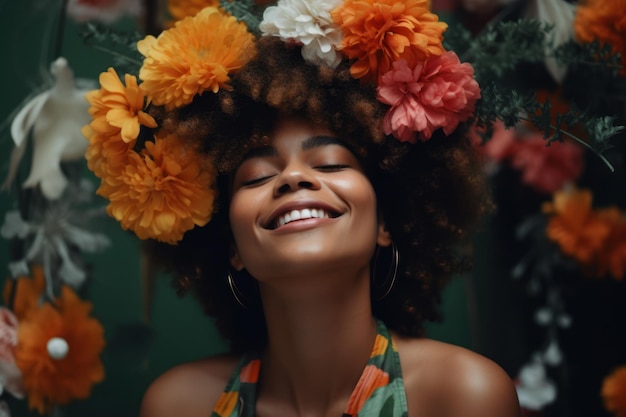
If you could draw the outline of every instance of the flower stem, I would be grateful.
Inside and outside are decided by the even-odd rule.
[[[65,30],[67,9],[68,4],[68,0],[62,0],[61,8],[59,18],[57,30],[56,34],[55,49],[54,48],[55,54],[52,60],[54,60],[62,56],[64,34]]]
[[[142,62],[129,57],[125,55],[112,50],[102,46],[93,44],[95,45],[91,45],[91,47],[95,49],[109,54],[124,61],[141,66]]]
[[[565,135],[570,138],[582,145],[593,152],[597,157],[601,159],[604,164],[608,167],[611,172],[614,172],[615,170],[611,163],[606,159],[602,153],[598,151],[586,142],[575,135],[563,130],[558,129],[557,126],[551,125],[548,126],[554,130],[558,130]],[[526,118],[520,117],[520,119],[528,122],[533,123],[530,119]]]

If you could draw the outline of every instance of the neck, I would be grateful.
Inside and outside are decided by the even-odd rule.
[[[368,360],[376,334],[376,326],[371,312],[369,284],[369,269],[365,268],[349,278],[343,273],[326,274],[322,277],[305,276],[291,282],[299,287],[297,291],[274,291],[271,286],[262,284],[261,289],[268,331],[268,346],[264,357],[258,406],[265,404],[276,411],[275,405],[292,410],[277,414],[313,415],[340,415]],[[306,283],[312,283],[310,289]]]

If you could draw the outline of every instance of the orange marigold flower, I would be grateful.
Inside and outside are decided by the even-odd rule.
[[[126,74],[124,85],[113,67],[106,72],[101,73],[99,78],[101,89],[87,93],[86,98],[90,105],[89,113],[93,116],[93,120],[90,125],[94,132],[106,135],[113,135],[119,132],[123,141],[132,144],[139,135],[140,125],[155,128],[157,124],[153,117],[143,111],[145,104],[145,97],[142,87],[138,86],[136,76]]]
[[[207,7],[194,16],[176,22],[175,27],[162,32],[157,38],[150,35],[138,42],[137,47],[145,57],[139,76],[143,81],[142,87],[151,98],[156,105],[163,105],[170,110],[190,103],[195,95],[199,95],[208,90],[215,93],[221,88],[228,88],[229,74],[246,64],[255,54],[254,36],[248,32],[245,23],[237,21],[233,16],[227,15],[216,8]]]
[[[615,417],[626,417],[626,366],[620,366],[604,379],[601,392],[604,402],[605,408],[610,412],[614,413]]]
[[[432,55],[440,55],[445,51],[442,45],[443,33],[448,25],[439,21],[437,16],[429,11],[429,0],[409,0],[405,2],[398,2],[394,0],[346,0],[343,5],[332,11],[332,19],[343,29],[344,37],[341,47],[343,52],[348,58],[357,60],[350,69],[353,77],[376,83],[381,75],[389,71],[393,62],[402,59],[406,60],[410,68],[414,68],[418,62]]]
[[[7,279],[5,284],[3,296],[5,305],[10,305],[11,297],[11,293],[15,290],[13,297],[13,303],[11,308],[16,317],[20,320],[24,319],[31,311],[36,310],[40,302],[40,297],[44,290],[45,286],[45,281],[42,267],[36,265],[31,268],[32,277],[20,277],[15,280],[11,279]]]
[[[141,154],[129,151],[129,157],[126,165],[120,168],[119,172],[104,179],[97,193],[110,200],[107,210],[110,215],[120,222],[123,228],[133,230],[140,239],[152,238],[168,243],[173,244],[182,239],[184,232],[191,229],[196,225],[203,226],[211,219],[215,194],[214,184],[216,172],[208,157],[204,158],[195,147],[173,136],[160,139],[156,138],[155,142],[148,142]]]
[[[591,272],[595,272],[593,275],[597,277],[602,277],[608,274],[613,278],[621,281],[626,273],[626,222],[622,213],[617,207],[610,207],[605,209],[597,211],[597,217],[606,223],[611,232],[605,243],[604,249],[598,252],[596,263]]]
[[[600,278],[609,275],[618,280],[622,280],[626,272],[626,221],[623,214],[617,207],[595,210],[591,209],[592,196],[589,190],[575,190],[571,191],[562,191],[555,194],[553,203],[544,205],[544,211],[552,215],[547,227],[547,234],[550,239],[557,243],[565,254],[574,257],[581,265],[583,270],[587,275]]]
[[[105,178],[125,166],[127,161],[129,152],[132,152],[133,148],[131,144],[124,142],[120,134],[109,136],[95,133],[90,126],[85,126],[82,130],[83,135],[88,138],[89,144],[85,152],[85,156],[88,168],[99,178]]]
[[[157,123],[152,116],[143,111],[145,103],[145,96],[141,87],[137,83],[136,77],[126,74],[124,86],[113,68],[109,68],[107,72],[102,73],[99,78],[102,89],[87,93],[86,98],[90,105],[89,111],[93,119],[90,124],[82,129],[83,134],[89,142],[85,155],[89,169],[99,178],[104,178],[111,166],[115,167],[126,164],[126,155],[134,146],[140,130],[140,125],[152,128],[157,127]]]
[[[544,205],[544,211],[552,214],[547,227],[547,234],[549,239],[557,243],[565,254],[571,256],[580,262],[587,265],[593,262],[596,255],[604,247],[611,230],[609,225],[594,214],[591,207],[592,195],[589,190],[568,190],[555,193],[553,203]]]
[[[603,45],[609,44],[613,52],[621,54],[622,64],[621,75],[626,77],[626,12],[626,0],[614,0],[610,1],[602,0],[582,0],[578,6],[574,23],[574,28],[577,39],[582,42],[589,43],[597,40]]]
[[[30,409],[36,409],[43,415],[49,406],[66,404],[75,399],[83,399],[89,397],[92,385],[104,379],[104,370],[100,359],[100,355],[104,347],[103,327],[97,320],[89,316],[92,303],[81,301],[69,287],[63,286],[60,298],[56,300],[57,309],[46,303],[30,314],[27,319],[21,321],[18,331],[18,343],[14,351],[16,363],[22,372]],[[69,348],[64,356],[53,359],[48,350],[49,341],[54,338],[62,338]]]
[[[207,7],[218,7],[220,4],[219,0],[168,0],[168,10],[173,19],[177,21],[189,16],[193,16],[203,9]]]

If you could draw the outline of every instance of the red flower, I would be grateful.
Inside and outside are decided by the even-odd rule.
[[[412,68],[403,59],[393,63],[393,68],[382,77],[381,84],[378,88],[378,100],[392,106],[382,123],[385,134],[392,134],[400,141],[416,142],[418,137],[422,142],[428,140],[436,129],[443,128],[444,133],[448,135],[454,131],[460,122],[466,121],[473,113],[475,104],[480,96],[480,90],[478,84],[473,77],[474,72],[472,66],[468,63],[461,64],[456,54],[450,51],[438,56],[434,56]]]

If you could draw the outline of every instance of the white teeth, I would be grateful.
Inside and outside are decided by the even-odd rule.
[[[278,227],[282,226],[293,221],[294,221],[312,218],[328,218],[329,216],[327,212],[322,209],[316,209],[311,209],[293,210],[280,216],[279,216],[276,223]]]

